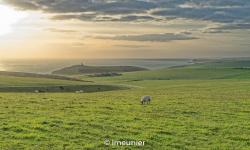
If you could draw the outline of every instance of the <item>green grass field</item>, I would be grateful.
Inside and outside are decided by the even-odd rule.
[[[28,77],[22,77],[8,76],[4,75],[4,76],[0,75],[0,92],[19,92],[17,93],[24,92],[29,92],[29,93],[33,92],[33,93],[38,90],[44,92],[75,92],[80,90],[84,92],[97,92],[106,91],[117,90],[128,89],[129,87],[113,85],[109,84],[110,85],[104,84],[100,84],[92,82],[86,81],[72,81],[68,80],[50,79],[46,78]]]
[[[83,79],[95,81],[93,84],[106,85],[116,85],[128,87],[127,89],[112,91],[106,91],[91,93],[62,93],[58,92],[52,93],[12,93],[4,92],[0,93],[0,149],[53,149],[59,150],[66,149],[70,150],[77,149],[161,149],[212,149],[216,150],[241,149],[250,150],[250,72],[246,69],[241,69],[226,67],[217,68],[204,66],[204,65],[165,69],[160,70],[126,73],[122,76],[114,77],[90,77],[82,76]],[[65,82],[64,85],[83,84],[76,81],[65,81],[44,79],[49,81],[32,81],[37,79],[20,80],[15,77],[19,86],[28,84],[33,86],[35,85],[52,84],[52,85]],[[145,141],[145,146],[110,146],[104,145],[104,139],[113,140],[141,140]],[[140,97],[144,95],[151,95],[153,99],[150,105],[140,105]],[[15,84],[13,77],[0,77],[1,86],[11,85]]]

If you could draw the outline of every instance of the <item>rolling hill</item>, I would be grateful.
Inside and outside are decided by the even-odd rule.
[[[57,150],[66,149],[110,149],[110,147],[104,144],[104,140],[126,140],[131,141],[144,140],[146,143],[144,147],[134,146],[124,146],[123,149],[249,149],[250,145],[249,142],[250,126],[249,122],[250,108],[250,71],[247,63],[237,62],[239,63],[224,62],[218,64],[209,60],[209,62],[201,62],[193,65],[155,70],[123,73],[119,76],[95,77],[82,74],[78,76],[85,80],[91,80],[94,82],[87,82],[42,78],[9,76],[0,75],[0,97],[1,117],[0,138],[1,142],[0,147],[4,147],[7,149],[53,149]],[[153,98],[150,105],[140,105],[140,97],[144,95],[149,95]],[[37,88],[43,90],[50,89],[44,94],[38,94],[33,91]],[[128,85],[132,87],[125,90],[119,90],[123,84]],[[75,92],[77,90],[82,90],[85,92],[80,94]],[[111,147],[114,149],[120,149],[117,147]],[[27,91],[34,92],[26,94]]]
[[[250,62],[249,60],[229,59],[223,60],[225,59],[221,59],[219,60],[213,60],[199,61],[199,63],[195,63],[191,65],[174,67],[167,68],[163,69],[153,70],[149,70],[137,72],[131,72],[123,73],[122,76],[116,76],[111,78],[105,77],[100,77],[96,78],[94,77],[90,78],[85,76],[80,77],[85,80],[99,81],[108,82],[112,82],[116,81],[117,82],[130,81],[153,80],[204,80],[227,79],[250,79]]]
[[[6,76],[21,77],[26,77],[39,78],[54,79],[64,80],[77,81],[82,81],[84,80],[82,80],[78,78],[63,76],[59,75],[45,74],[28,73],[24,72],[12,72],[4,71],[0,71],[0,75],[2,76]],[[84,81],[84,82],[88,82],[86,81]]]
[[[24,73],[20,73],[16,74],[12,72],[13,73],[3,73],[3,71],[0,75],[0,92],[29,92],[27,93],[38,91],[41,93],[47,92],[45,93],[54,92],[73,92],[80,91],[86,93],[91,92],[95,92],[108,91],[115,90],[128,89],[125,87],[109,84],[100,84],[88,81],[84,81],[79,79],[75,80],[72,80],[75,78],[64,77],[60,77],[60,79],[57,78],[57,76],[51,75],[45,75]],[[24,76],[27,75],[26,77]]]
[[[75,66],[66,67],[59,70],[54,71],[52,74],[67,75],[71,75],[88,74],[100,73],[115,72],[126,72],[143,71],[148,70],[148,69],[140,67],[132,66],[95,66],[77,65],[73,65]]]

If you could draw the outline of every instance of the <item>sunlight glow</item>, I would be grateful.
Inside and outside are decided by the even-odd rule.
[[[4,69],[3,65],[0,64],[0,71],[5,71],[5,67]]]
[[[13,30],[12,26],[17,23],[22,19],[24,19],[27,15],[27,14],[23,12],[15,11],[15,10],[11,8],[6,6],[0,5],[0,20],[1,18],[0,23],[1,21],[0,26],[0,36],[2,36],[9,33]]]

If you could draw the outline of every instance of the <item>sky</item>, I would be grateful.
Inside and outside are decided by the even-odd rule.
[[[250,57],[250,1],[246,0],[0,0],[0,59],[53,58],[61,58],[65,59],[80,58],[197,58],[220,57]]]

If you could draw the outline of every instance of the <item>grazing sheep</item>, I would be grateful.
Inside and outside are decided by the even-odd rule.
[[[45,93],[45,91],[40,90],[36,90],[33,92],[38,93]]]
[[[75,93],[84,93],[84,91],[82,90],[78,90],[80,91],[75,91]]]
[[[151,96],[143,96],[141,99],[141,104],[149,104],[151,100]]]

